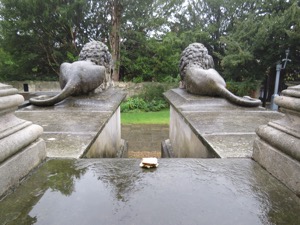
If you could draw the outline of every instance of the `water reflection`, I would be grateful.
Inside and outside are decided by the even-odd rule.
[[[34,218],[38,224],[95,224],[99,220],[103,224],[110,224],[112,219],[112,215],[117,215],[122,218],[127,216],[128,213],[126,203],[142,186],[141,178],[140,174],[143,170],[138,170],[133,165],[133,160],[125,160],[117,162],[113,160],[108,159],[101,162],[94,160],[86,161],[82,160],[75,163],[76,167],[79,171],[83,172],[84,176],[76,176],[68,180],[69,177],[57,174],[57,168],[54,167],[48,168],[54,172],[50,174],[49,187],[43,195],[30,211],[27,217]],[[52,182],[52,176],[56,177],[58,182]]]
[[[295,197],[294,200],[292,197],[294,195],[291,191],[287,189],[285,185],[278,181],[275,177],[271,176],[266,170],[261,170],[260,174],[255,174],[255,177],[253,171],[256,171],[262,167],[257,164],[252,164],[254,170],[248,170],[252,172],[250,183],[251,182],[252,191],[250,192],[255,193],[256,200],[260,202],[260,208],[262,212],[262,218],[265,224],[299,224],[300,210],[300,198]],[[294,214],[295,208],[298,213]],[[293,199],[293,203],[291,204],[291,199]]]
[[[205,163],[195,160],[195,163],[190,163],[189,167],[194,171],[196,176],[195,179],[202,179],[201,181],[218,183],[220,185],[224,185],[218,192],[228,195],[231,191],[234,198],[234,204],[237,204],[246,209],[255,215],[258,215],[259,222],[254,224],[298,224],[300,220],[300,199],[280,182],[272,176],[258,164],[246,159],[242,160],[228,159],[226,163],[219,161],[222,164],[227,166],[217,166],[218,162],[214,162],[215,166],[211,167],[212,166],[207,167]],[[208,177],[210,177],[210,180],[203,180]],[[207,172],[209,176],[203,176]],[[227,208],[231,208],[228,204]]]
[[[87,170],[85,174],[81,179],[75,179],[75,184],[73,188],[73,192],[69,195],[62,195],[60,191],[55,191],[50,188],[47,190],[39,201],[32,209],[29,213],[29,216],[33,218],[37,218],[38,224],[92,224],[100,218],[110,214],[111,199],[109,196],[109,192],[104,186],[103,182],[97,182],[94,174]]]
[[[18,188],[11,194],[1,201],[0,206],[0,210],[1,214],[0,219],[0,224],[35,224],[37,221],[37,217],[33,216],[29,213],[35,206],[39,204],[40,200],[49,189],[52,192],[58,192],[65,196],[70,196],[75,190],[75,179],[79,179],[86,172],[86,167],[78,170],[74,164],[74,160],[51,160],[47,162],[31,175],[28,180],[24,181],[20,187]]]
[[[131,159],[91,159],[87,160],[51,160],[42,167],[11,195],[0,203],[0,224],[123,224],[165,224],[252,224],[300,224],[300,200],[279,182],[251,160],[187,159],[162,159],[158,168],[153,170],[144,170],[139,167],[139,160]]]
[[[74,185],[75,181],[80,179],[82,175],[84,175],[87,169],[88,168],[84,168],[78,169],[75,164],[73,160],[65,161],[57,160],[53,160],[47,164],[47,170],[52,172],[50,172],[47,177],[47,181],[49,188],[53,190],[54,191],[58,191],[64,195],[69,196],[75,191]]]
[[[113,160],[111,161],[107,160],[105,164],[101,163],[94,163],[92,167],[92,171],[94,172],[97,177],[97,179],[102,181],[111,192],[114,198],[119,201],[126,202],[130,197],[130,195],[136,192],[141,189],[143,185],[142,181],[141,170],[137,170],[133,164],[137,164],[136,160],[132,160],[128,159],[129,160],[125,160],[117,161]]]

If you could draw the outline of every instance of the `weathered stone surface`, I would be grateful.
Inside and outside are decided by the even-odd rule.
[[[18,118],[12,113],[7,113],[3,115],[2,114],[0,124],[1,122],[0,131],[0,138],[3,138],[20,130],[32,124],[31,122],[23,120]]]
[[[4,96],[8,96],[13,95],[18,93],[17,89],[14,88],[10,85],[5,84],[1,83],[0,84],[0,97]]]
[[[106,126],[113,116],[117,111],[120,104],[126,95],[122,92],[113,88],[111,88],[104,92],[92,94],[88,96],[84,96],[70,97],[64,101],[51,107],[40,107],[32,105],[21,109],[16,112],[17,116],[26,120],[30,120],[44,128],[44,132],[41,138],[45,139],[47,147],[47,157],[63,157],[78,158],[83,157],[86,152],[88,152],[93,143],[100,140],[104,142],[112,139],[103,138],[97,139],[104,130],[104,134],[107,127],[108,131],[110,126]],[[119,134],[120,129],[114,130],[115,141],[119,143],[115,145],[121,145],[121,139]],[[113,151],[117,151],[115,148]],[[46,94],[51,95],[51,93]]]
[[[60,67],[60,75],[59,80],[62,91],[57,95],[50,98],[46,96],[41,96],[37,98],[32,98],[29,100],[32,104],[40,106],[50,106],[54,105],[68,97],[74,95],[84,95],[89,93],[93,91],[101,85],[105,90],[112,85],[111,79],[112,67],[112,59],[107,46],[103,43],[99,41],[92,41],[83,46],[79,56],[79,61],[71,63],[62,63]]]
[[[255,131],[258,126],[265,124],[272,120],[282,118],[284,115],[277,112],[267,110],[261,107],[251,108],[240,107],[232,104],[224,99],[193,95],[189,94],[185,91],[181,89],[173,89],[165,93],[165,96],[171,104],[171,107],[177,116],[173,117],[171,113],[170,124],[170,140],[175,155],[179,155],[179,150],[181,156],[190,157],[200,157],[189,153],[196,152],[188,147],[193,145],[190,140],[190,136],[185,134],[193,133],[202,144],[197,144],[199,151],[209,151],[214,154],[215,152],[220,158],[241,157],[251,157],[253,149],[253,142],[255,138]],[[184,124],[191,130],[188,132],[180,126],[175,124]],[[184,137],[185,141],[178,141],[178,137]],[[183,147],[182,143],[188,143]]]
[[[157,169],[143,169],[139,167],[141,159],[95,159],[61,160],[54,159],[48,161],[42,166],[30,177],[16,191],[1,202],[0,207],[0,221],[9,224],[31,224],[33,220],[37,224],[111,224],[126,225],[139,224],[148,225],[159,224],[163,225],[172,224],[196,225],[204,224],[233,225],[237,224],[250,225],[260,225],[272,224],[276,225],[289,224],[300,224],[300,199],[284,185],[251,159],[158,159],[159,165]]]
[[[62,91],[58,94],[50,98],[47,96],[41,96],[37,98],[33,98],[29,99],[30,103],[39,106],[50,106],[54,105],[70,96],[82,95],[86,95],[94,90],[104,82],[105,76],[105,67],[97,65],[90,61],[77,61],[72,63],[65,63],[61,64],[60,69],[60,75],[59,80]]]
[[[222,134],[216,135],[215,134],[209,135],[205,135],[205,139],[210,145],[213,150],[219,154],[217,155],[221,158],[228,158],[232,157],[237,158],[241,158],[245,157],[250,158],[252,157],[252,149],[253,143],[256,137],[257,136],[253,133],[248,134],[246,133],[241,133],[233,134],[235,133],[228,134],[224,133],[222,136]]]
[[[105,127],[100,133],[89,149],[85,156],[85,157],[90,158],[115,158],[117,155],[119,151],[115,151],[121,149],[121,127],[120,108],[118,108],[114,113],[106,124]]]
[[[300,163],[296,160],[285,154],[279,149],[275,148],[269,143],[265,142],[261,139],[257,139],[254,143],[254,147],[253,156],[254,160],[256,161],[271,174],[283,183],[288,187],[300,197],[300,181],[299,183],[300,175]]]
[[[268,143],[272,146],[276,148],[281,150],[284,153],[288,155],[292,158],[300,162],[300,153],[299,149],[300,145],[300,139],[294,137],[283,131],[281,131],[273,127],[266,125],[262,126],[260,126],[256,131],[257,135],[263,140]]]
[[[1,151],[0,152],[0,163],[2,162],[25,147],[29,145],[33,142],[40,137],[43,132],[43,128],[40,126],[33,124],[32,125],[25,127],[25,128],[13,133],[8,136],[1,139],[0,140]]]
[[[192,43],[186,48],[184,50],[181,54],[181,56],[179,64],[180,75],[183,81],[185,79],[187,68],[191,66],[195,66],[199,67],[203,69],[207,69],[214,68],[214,64],[213,59],[208,53],[207,49],[203,44],[199,43]]]
[[[11,157],[0,164],[0,196],[4,194],[9,192],[9,190],[19,185],[19,184],[24,177],[41,163],[45,160],[46,152],[46,148],[44,140],[38,139],[33,142],[21,151]]]
[[[0,196],[4,194],[9,189],[17,185],[21,179],[25,176],[42,161],[46,158],[45,148],[45,144],[43,140],[39,139],[43,131],[43,128],[30,122],[16,117],[14,112],[24,100],[23,96],[17,94],[17,90],[11,86],[0,83]]]
[[[253,158],[264,167],[268,171],[285,184],[299,196],[300,196],[300,126],[300,110],[299,106],[300,102],[300,85],[289,88],[283,91],[281,96],[275,98],[275,103],[279,105],[281,111],[285,113],[285,115],[282,119],[269,122],[267,125],[261,126],[256,131],[259,138],[255,142],[253,154]]]
[[[11,85],[17,89],[18,89],[19,93],[21,94],[25,94],[29,92],[31,93],[35,92],[48,91],[54,92],[55,91],[59,92],[61,90],[60,86],[59,81],[31,81],[28,80],[24,81],[8,81],[7,84]],[[24,84],[28,85],[28,92],[24,92]]]
[[[275,99],[275,103],[278,105],[279,105],[284,109],[291,110],[295,112],[300,112],[300,85],[295,86],[291,87],[290,87],[282,92],[281,96],[279,96]]]
[[[112,57],[107,46],[103,43],[99,41],[94,41],[94,40],[85,44],[82,49],[79,55],[79,60],[84,61],[89,61],[93,62],[97,65],[99,65],[104,66],[110,73],[110,69],[111,69],[113,64]]]
[[[208,50],[203,44],[199,43],[192,43],[182,52],[179,64],[180,74],[182,79],[181,83],[182,88],[185,88],[188,93],[195,94],[205,96],[220,96],[225,98],[235,104],[247,107],[258,107],[262,102],[258,99],[254,99],[247,96],[243,98],[235,95],[226,89],[226,85],[225,81],[222,77],[214,68],[213,58],[208,54]]]
[[[13,111],[17,109],[18,105],[20,105],[24,100],[23,96],[18,94],[17,93],[17,89],[4,90],[2,89],[3,92],[1,94],[3,95],[0,95],[0,115],[5,113],[7,111]]]
[[[173,156],[179,158],[185,158],[189,157],[198,158],[209,158],[215,156],[213,149],[209,148],[208,144],[201,140],[197,134],[195,134],[188,124],[182,119],[179,113],[170,105],[170,128],[169,137],[171,142],[172,150],[174,154]]]

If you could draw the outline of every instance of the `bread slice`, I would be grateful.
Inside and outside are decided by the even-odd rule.
[[[140,163],[140,167],[147,168],[156,168],[158,166],[158,162],[157,158],[153,157],[149,157],[151,158],[142,158],[142,162]]]

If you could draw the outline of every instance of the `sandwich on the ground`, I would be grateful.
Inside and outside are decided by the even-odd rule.
[[[142,158],[142,162],[140,163],[140,167],[147,168],[156,168],[158,166],[158,162],[157,158],[153,157],[149,157],[151,158]]]

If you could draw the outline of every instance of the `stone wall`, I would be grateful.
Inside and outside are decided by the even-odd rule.
[[[124,145],[124,140],[121,139],[121,124],[120,111],[120,107],[119,106],[102,130],[99,135],[98,135],[86,154],[85,157],[90,158],[107,158],[124,157],[122,150],[127,147],[122,145]]]
[[[28,85],[28,92],[50,91],[60,91],[61,89],[58,81],[11,81],[6,83],[16,88],[20,92],[24,92],[24,86]],[[144,85],[151,83],[149,82],[136,83],[130,82],[114,82],[114,87],[117,88],[121,89],[127,93],[127,98],[136,95],[140,94],[142,92]]]
[[[12,86],[16,88],[20,92],[24,92],[24,84],[28,85],[29,92],[48,91],[57,91],[61,90],[60,86],[58,81],[9,81],[11,82],[6,82],[7,84]],[[148,83],[146,82],[141,83],[125,82],[114,82],[114,87],[122,89],[126,91],[128,91],[128,95],[131,96],[138,94],[140,94],[142,90],[144,85]]]
[[[170,142],[172,146],[172,150],[174,154],[174,157],[181,158],[209,158],[213,156],[204,144],[203,144],[184,120],[184,118],[175,110],[173,106],[170,106],[170,130],[169,134]]]
[[[48,91],[59,91],[61,90],[58,80],[57,82],[55,81],[11,81],[9,82],[5,82],[10,85],[11,85],[17,89],[18,89],[19,92],[24,92],[24,86],[28,85],[28,92]]]

